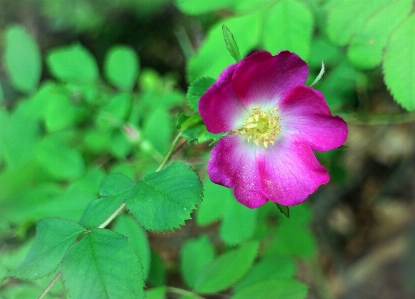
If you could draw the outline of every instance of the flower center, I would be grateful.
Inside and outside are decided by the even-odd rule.
[[[281,131],[281,125],[278,124],[278,121],[282,118],[277,114],[278,108],[269,108],[264,111],[258,106],[253,108],[251,113],[247,117],[242,129],[235,131],[241,135],[247,135],[248,141],[252,140],[256,145],[263,143],[265,148],[267,148],[269,143],[274,145],[274,141],[276,137]]]

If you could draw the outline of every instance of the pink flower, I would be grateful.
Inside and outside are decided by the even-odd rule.
[[[347,138],[347,125],[340,116],[332,116],[322,94],[304,84],[308,75],[308,65],[294,53],[283,51],[274,56],[262,50],[253,54],[225,69],[216,81],[201,98],[199,104],[199,112],[209,132],[216,133],[230,132],[224,137],[213,148],[207,170],[211,180],[216,183],[233,189],[236,200],[250,208],[260,207],[269,200],[285,206],[300,204],[321,185],[329,181],[328,171],[317,161],[313,151],[327,151],[341,146]]]

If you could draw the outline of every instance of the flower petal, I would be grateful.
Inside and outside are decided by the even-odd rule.
[[[253,106],[262,105],[270,107],[274,107],[282,97],[294,87],[298,85],[304,85],[308,75],[308,65],[297,55],[287,51],[281,51],[276,56],[272,56],[269,52],[261,51],[253,54],[240,61],[237,66],[233,76],[232,82],[235,92],[245,107],[249,108]]]
[[[281,133],[285,136],[295,136],[295,138],[300,138],[310,144],[312,150],[323,151],[331,150],[340,146],[346,141],[348,132],[347,125],[340,116],[332,116],[323,95],[319,92],[307,86],[298,86],[291,91],[279,104],[279,110],[281,118],[281,124],[282,128]]]
[[[237,133],[223,138],[216,144],[212,151],[208,166],[208,173],[212,182],[228,187],[233,189],[235,197],[239,202],[250,208],[258,207],[267,202],[267,198],[262,194],[260,186],[260,179],[256,162],[256,144],[244,142]]]
[[[201,98],[198,105],[199,112],[209,132],[216,133],[226,132],[241,127],[242,123],[247,112],[237,97],[233,90],[231,82],[231,78],[237,65],[234,64],[230,66],[222,72],[218,79],[206,92]]]
[[[261,189],[266,197],[270,200],[286,206],[290,206],[299,204],[306,200],[309,194],[313,193],[321,184],[326,184],[329,180],[329,176],[324,167],[320,165],[311,149],[309,145],[303,142],[285,138],[279,141],[279,143],[272,147],[264,154],[257,159],[257,167],[261,178],[260,183]]]

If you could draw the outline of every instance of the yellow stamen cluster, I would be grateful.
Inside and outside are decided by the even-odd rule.
[[[247,139],[248,141],[252,140],[256,145],[263,142],[265,149],[270,144],[274,145],[275,138],[281,132],[281,127],[277,122],[282,118],[277,114],[278,108],[269,108],[263,112],[259,106],[253,108],[251,113],[247,117],[242,129],[235,131],[241,135],[247,135]]]

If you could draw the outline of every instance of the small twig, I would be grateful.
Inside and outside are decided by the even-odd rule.
[[[104,228],[116,217],[122,212],[126,205],[124,202],[106,219],[101,225],[100,225],[96,228]]]
[[[38,298],[39,299],[40,299],[44,298],[49,291],[57,281],[60,277],[62,274],[62,272],[58,272],[57,274],[44,290]]]

